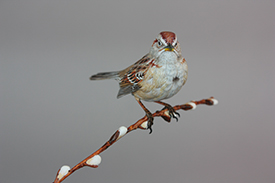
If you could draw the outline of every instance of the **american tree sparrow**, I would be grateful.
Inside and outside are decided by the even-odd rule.
[[[150,102],[155,102],[165,106],[168,109],[170,117],[176,118],[175,114],[179,115],[173,108],[172,106],[161,101],[161,100],[169,98],[175,95],[180,90],[187,80],[188,72],[187,64],[181,53],[181,49],[175,33],[167,31],[163,31],[154,40],[149,52],[134,64],[121,71],[106,72],[102,72],[91,76],[90,79],[93,80],[114,79],[118,81],[120,87],[117,98],[124,96],[131,93],[144,110],[148,119],[148,129],[152,132],[153,119],[152,114],[144,105],[141,101],[142,100]]]

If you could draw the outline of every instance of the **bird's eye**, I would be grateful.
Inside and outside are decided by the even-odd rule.
[[[157,43],[159,47],[162,46],[162,43],[159,39]]]
[[[175,44],[175,48],[177,45],[177,41]]]

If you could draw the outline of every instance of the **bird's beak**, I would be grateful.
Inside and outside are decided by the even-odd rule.
[[[174,51],[174,48],[169,42],[168,46],[167,46],[163,49],[166,51]]]

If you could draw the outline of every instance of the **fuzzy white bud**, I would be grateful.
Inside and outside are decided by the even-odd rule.
[[[146,121],[142,123],[141,126],[142,128],[147,129],[148,127],[148,121]]]
[[[66,174],[67,176],[68,171],[69,173],[70,167],[66,165],[65,165],[61,167],[57,177],[59,180],[62,179]]]
[[[98,166],[101,162],[101,157],[98,155],[96,155],[86,161],[87,164],[93,166]]]
[[[168,110],[163,113],[167,116],[171,116],[168,114],[170,113],[169,110]]]
[[[124,136],[127,132],[129,130],[124,126],[122,126],[118,129],[119,133],[119,137],[116,139],[119,139]]]
[[[217,105],[218,104],[218,100],[213,98],[214,99],[210,99],[213,101],[213,105]]]
[[[196,109],[196,104],[193,102],[188,102],[187,104],[191,105],[192,107],[191,111],[192,110]]]

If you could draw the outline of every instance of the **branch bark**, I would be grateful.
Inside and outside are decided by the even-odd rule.
[[[86,166],[94,168],[97,168],[101,161],[101,157],[98,155],[101,153],[116,142],[122,137],[132,131],[138,129],[146,130],[147,128],[147,118],[145,115],[144,117],[138,120],[138,121],[127,128],[123,126],[118,129],[110,138],[107,142],[96,151],[80,162],[72,168],[66,165],[63,166],[58,170],[54,183],[59,183],[66,179],[69,176],[74,172],[79,169]],[[210,106],[215,105],[219,102],[211,96],[210,98],[197,101],[192,101],[182,105],[177,105],[173,107],[175,111],[176,111],[181,109],[186,111],[189,110],[193,110],[195,109],[197,105],[205,104]],[[155,117],[162,117],[165,121],[170,122],[172,116],[169,115],[169,110],[165,108],[152,114],[154,118]]]

